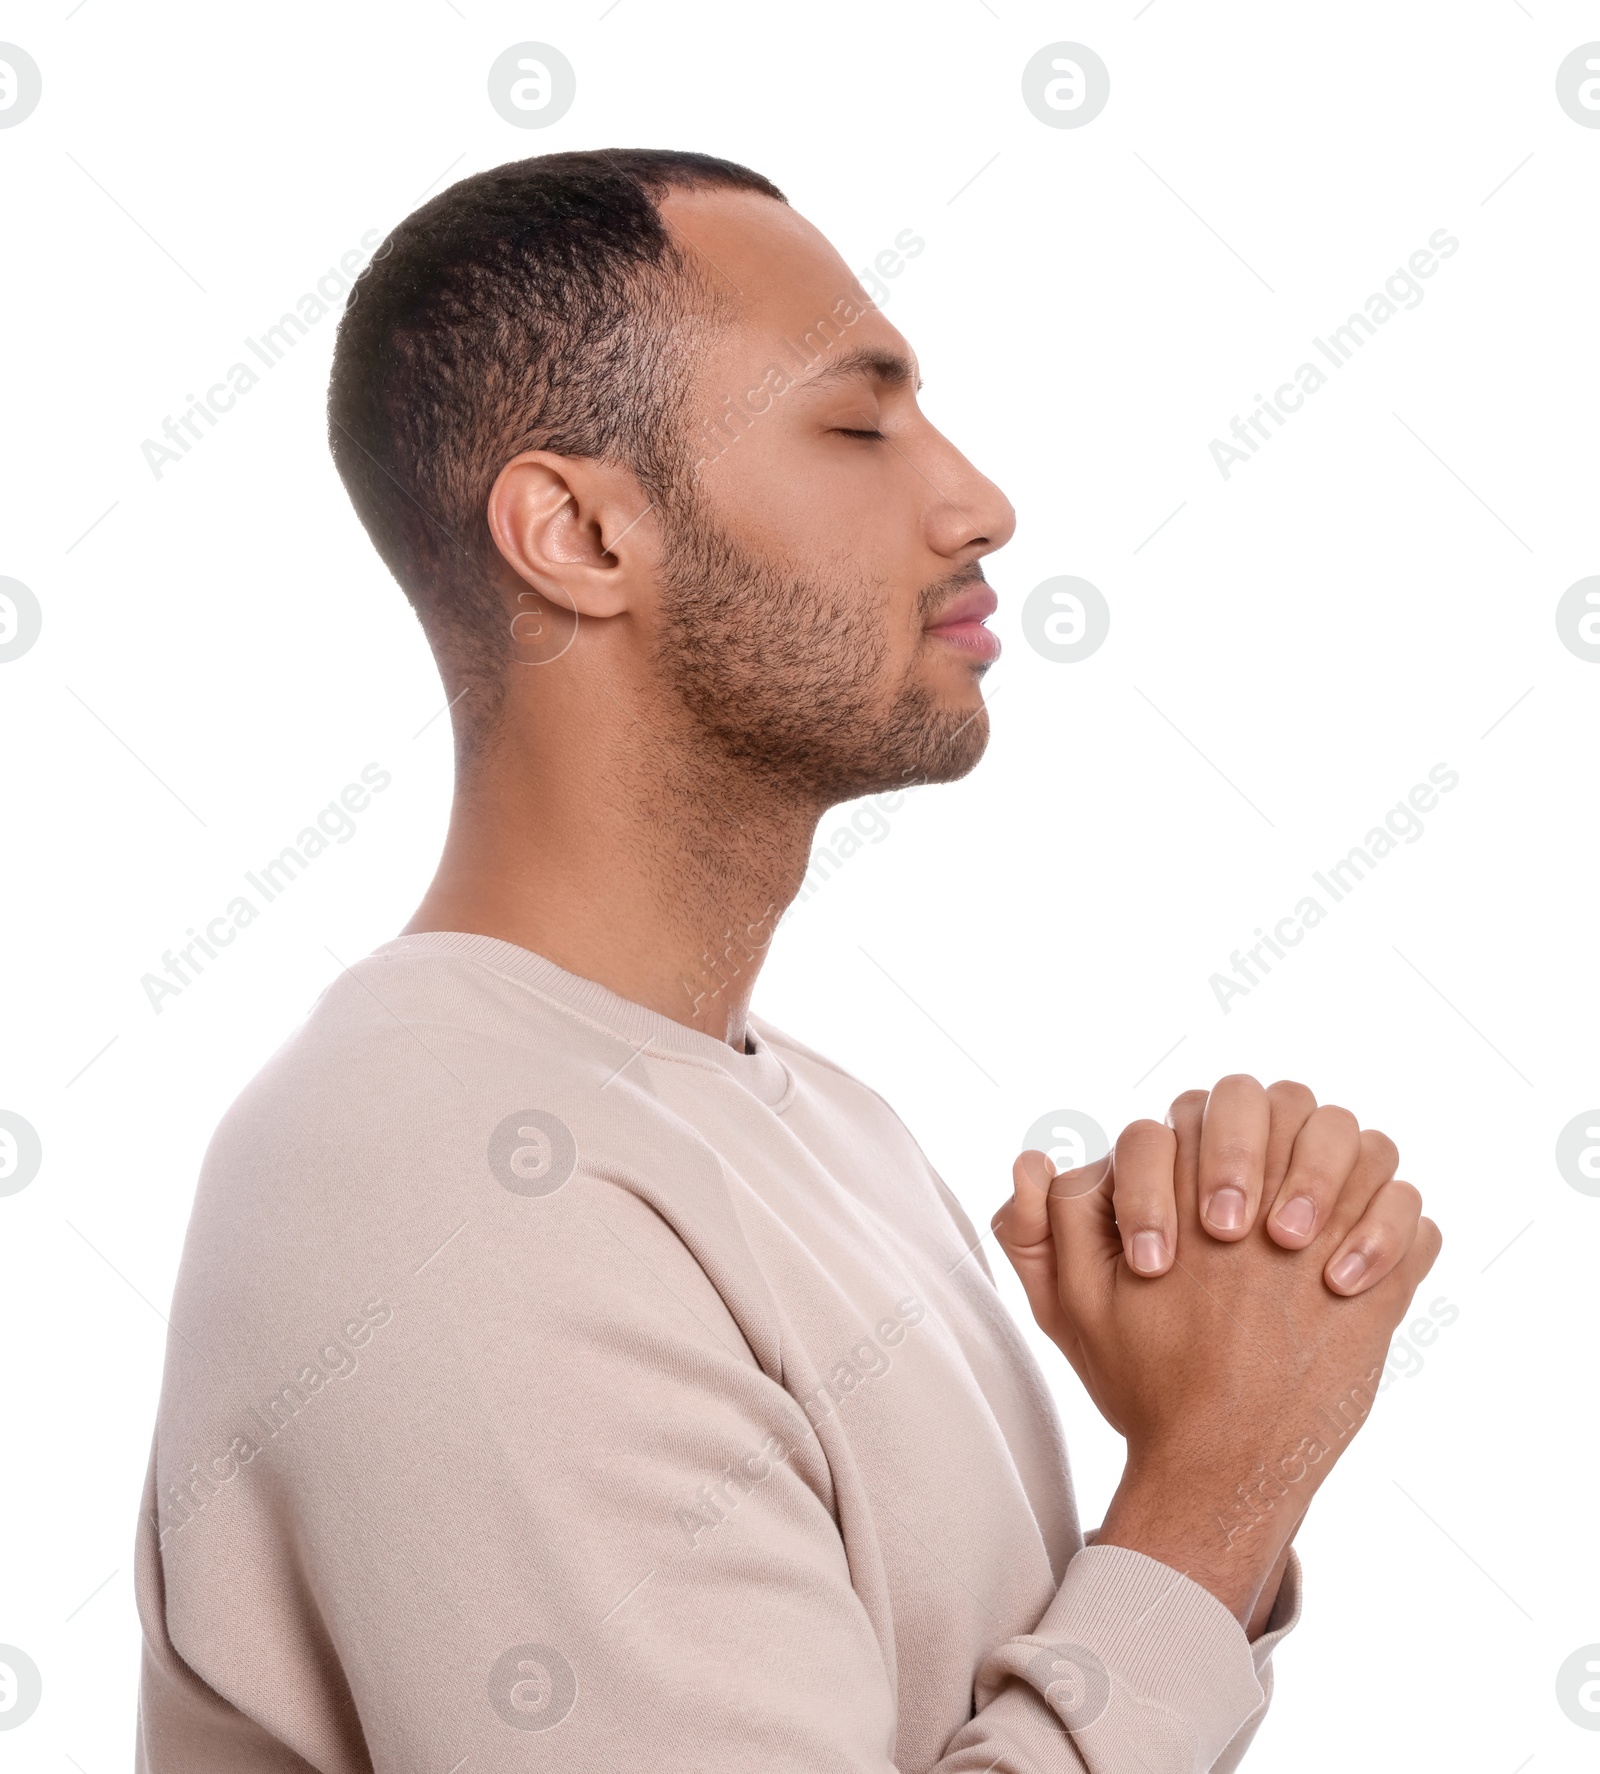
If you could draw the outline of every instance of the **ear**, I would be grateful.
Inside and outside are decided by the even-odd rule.
[[[651,503],[631,471],[619,466],[545,451],[530,451],[513,458],[501,471],[489,495],[486,515],[495,544],[515,579],[507,588],[513,622],[535,602],[545,601],[581,619],[601,620],[623,614],[636,605],[653,580],[661,536]]]

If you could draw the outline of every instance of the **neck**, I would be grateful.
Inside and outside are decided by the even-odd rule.
[[[822,806],[798,803],[729,760],[718,760],[684,734],[642,733],[636,722],[617,728],[591,721],[566,728],[584,733],[583,746],[558,748],[512,733],[487,744],[461,767],[441,866],[405,933],[452,930],[487,935],[521,946],[628,999],[744,1050],[749,1000],[778,919],[800,887]]]

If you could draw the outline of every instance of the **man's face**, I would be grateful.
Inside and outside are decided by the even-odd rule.
[[[702,730],[728,754],[805,798],[826,802],[965,774],[982,755],[989,728],[978,684],[1000,647],[982,623],[995,606],[977,563],[1011,537],[1015,516],[1007,500],[934,429],[918,410],[916,362],[900,333],[869,305],[853,274],[817,231],[785,206],[752,193],[676,193],[662,203],[663,219],[707,281],[726,295],[734,316],[698,362],[688,400],[684,491],[667,501],[656,650],[663,675]]]

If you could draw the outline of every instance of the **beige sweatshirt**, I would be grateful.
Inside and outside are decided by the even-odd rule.
[[[992,1281],[972,1226],[900,1122],[873,1091],[763,1023],[744,1055],[496,939],[442,933],[397,939],[340,978],[225,1117],[206,1158],[179,1278],[137,1561],[145,1647],[137,1766],[151,1774],[556,1772],[563,1774],[1046,1774],[1165,1774],[1235,1766],[1268,1702],[1271,1648],[1298,1614],[1298,1566],[1292,1566],[1267,1633],[1253,1644],[1217,1599],[1173,1569],[1125,1549],[1084,1546],[1051,1397]]]

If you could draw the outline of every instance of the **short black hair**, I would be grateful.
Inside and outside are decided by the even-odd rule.
[[[330,449],[349,496],[375,547],[411,601],[446,675],[472,687],[471,733],[493,720],[511,640],[496,585],[497,553],[486,522],[486,498],[504,463],[525,450],[542,449],[627,464],[654,496],[673,475],[682,372],[672,368],[671,335],[690,304],[692,278],[706,296],[707,283],[670,235],[657,208],[672,189],[729,188],[787,201],[772,182],[739,164],[691,152],[625,149],[556,153],[502,165],[459,181],[406,218],[379,247],[349,296],[335,344],[328,403]]]

